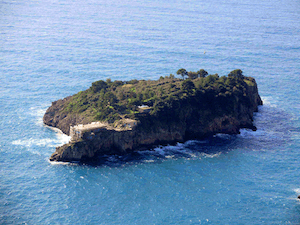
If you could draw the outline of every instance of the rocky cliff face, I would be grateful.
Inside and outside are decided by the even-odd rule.
[[[240,128],[249,128],[255,130],[257,128],[253,126],[253,113],[258,110],[258,105],[263,105],[255,82],[253,80],[252,85],[248,85],[243,93],[235,93],[228,95],[220,95],[212,90],[211,92],[208,91],[204,94],[200,92],[179,100],[175,100],[155,113],[151,114],[142,114],[137,116],[139,122],[131,129],[124,130],[110,128],[92,129],[84,132],[81,138],[75,138],[69,143],[57,148],[50,158],[51,161],[82,161],[92,159],[98,155],[121,154],[139,150],[147,149],[162,144],[173,144],[177,142],[183,142],[190,139],[200,139],[218,133],[235,134],[239,133]],[[69,134],[70,126],[80,123],[87,123],[83,117],[70,117],[62,113],[59,113],[66,98],[53,103],[44,116],[44,123],[48,125],[57,127],[67,134]]]
[[[71,96],[68,97],[54,102],[53,102],[51,106],[47,109],[45,114],[43,118],[43,121],[46,125],[58,128],[64,133],[68,135],[69,135],[70,130],[70,126],[73,126],[77,124],[85,124],[90,122],[83,117],[81,116],[76,116],[70,115],[67,113],[63,111],[63,107],[70,98]]]

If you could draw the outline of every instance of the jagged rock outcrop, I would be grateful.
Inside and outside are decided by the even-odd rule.
[[[237,134],[241,128],[249,128],[256,131],[256,127],[253,124],[253,113],[257,111],[259,105],[263,105],[255,81],[252,77],[250,85],[245,85],[243,93],[233,90],[232,93],[220,93],[208,88],[205,92],[197,91],[182,98],[169,101],[168,104],[162,102],[157,109],[155,113],[144,113],[136,114],[136,122],[129,127],[123,128],[117,128],[111,124],[91,127],[93,128],[82,130],[78,129],[73,132],[83,132],[78,136],[73,136],[69,143],[57,148],[50,158],[51,161],[83,161],[93,159],[99,155],[122,154],[134,151],[146,149],[162,144],[173,144],[177,142],[183,142],[190,139],[200,139],[218,133]],[[52,105],[46,112],[44,116],[44,123],[61,129],[64,133],[69,134],[70,127],[80,123],[84,124],[89,123],[84,117],[80,116],[69,115],[63,112],[63,105],[69,98],[56,101]]]

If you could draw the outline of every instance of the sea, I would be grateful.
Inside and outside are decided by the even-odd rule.
[[[0,224],[207,224],[300,224],[300,202],[297,198],[300,192],[300,0],[209,0],[109,0],[0,0]],[[42,121],[43,115],[52,102],[74,94],[90,87],[92,82],[99,80],[125,80],[138,79],[153,80],[176,73],[180,67],[192,72],[203,68],[210,74],[226,75],[234,69],[241,69],[244,75],[254,77],[264,104],[253,117],[257,131],[242,129],[239,135],[218,134],[203,140],[191,140],[171,146],[159,146],[154,149],[123,156],[106,156],[94,165],[71,163],[50,163],[49,158],[56,147],[68,142],[70,138],[58,130],[45,126]]]

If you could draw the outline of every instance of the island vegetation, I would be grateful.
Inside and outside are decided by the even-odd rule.
[[[245,97],[247,85],[253,85],[254,78],[248,77],[244,77],[240,68],[229,73],[227,77],[216,74],[210,75],[202,69],[197,72],[188,72],[184,69],[179,69],[176,73],[183,78],[177,78],[172,74],[164,77],[162,76],[157,80],[138,80],[122,81],[118,80],[112,81],[108,78],[106,81],[100,80],[93,83],[91,87],[72,96],[64,105],[62,112],[68,114],[79,115],[85,118],[86,122],[101,121],[105,121],[112,123],[122,118],[138,119],[140,111],[138,107],[143,105],[151,107],[150,115],[157,115],[160,111],[164,111],[165,108],[173,108],[174,104],[180,108],[179,102],[190,97],[196,97],[205,105],[209,104],[214,99],[225,104],[229,104],[228,97],[233,96],[238,97],[242,100]]]
[[[106,81],[100,80],[92,83],[91,87],[72,96],[53,102],[45,114],[43,119],[45,124],[58,128],[72,137],[71,142],[56,149],[50,159],[54,161],[67,161],[91,159],[97,155],[122,153],[149,148],[161,144],[169,144],[194,139],[200,139],[218,133],[237,134],[241,128],[257,129],[253,124],[253,112],[257,111],[262,102],[258,93],[257,85],[254,78],[245,76],[240,69],[233,70],[226,77],[215,74],[210,75],[203,68],[196,72],[188,72],[182,68],[176,72],[178,77],[172,74],[168,76],[162,76],[157,80],[137,80],[123,81],[106,79]]]

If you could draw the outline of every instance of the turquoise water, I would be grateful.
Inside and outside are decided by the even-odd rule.
[[[158,1],[76,0],[4,1],[0,2],[0,209],[0,224],[300,224],[300,202],[296,199],[300,193],[299,166],[300,150],[300,5],[299,1],[217,0],[208,1],[182,0]],[[190,141],[122,157],[106,157],[100,165],[50,164],[48,160],[55,147],[68,141],[68,137],[43,125],[42,118],[45,111],[53,101],[76,93],[89,87],[92,82],[101,79],[155,79],[175,72],[182,67],[192,72],[203,68],[211,74],[225,75],[237,68],[242,69],[245,75],[252,76],[256,79],[264,104],[255,115],[254,121],[258,131],[242,130],[240,135],[218,135],[202,141]]]

